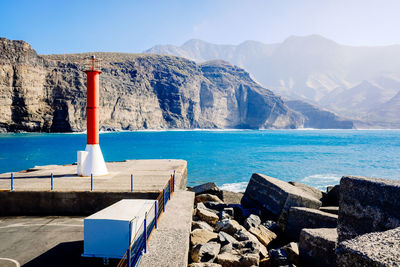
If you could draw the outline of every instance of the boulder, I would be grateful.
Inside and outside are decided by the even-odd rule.
[[[237,242],[233,244],[225,245],[221,250],[221,254],[217,258],[217,262],[224,266],[258,266],[260,258],[260,252],[256,243],[252,241],[248,240],[243,242]]]
[[[203,229],[213,232],[213,230],[214,230],[212,226],[211,226],[207,223],[203,221],[192,221],[192,231],[196,229]]]
[[[268,220],[262,223],[262,225],[266,227],[269,230],[277,234],[278,235],[280,235],[282,232],[280,228],[277,223],[271,220]]]
[[[261,207],[272,214],[276,216],[278,224],[283,230],[285,229],[288,212],[291,207],[305,207],[317,209],[321,206],[321,201],[302,190],[288,183],[278,179],[255,173],[252,176],[247,187],[242,201],[248,205],[252,203],[258,207]]]
[[[257,238],[264,246],[268,246],[268,244],[277,238],[277,235],[273,232],[269,230],[264,226],[263,225],[259,225],[256,227],[250,227],[248,231],[252,234],[257,237]]]
[[[219,219],[219,218],[216,214],[211,211],[210,210],[197,207],[197,211],[196,214],[201,220],[206,222],[212,225],[215,225]]]
[[[291,263],[297,265],[299,264],[299,252],[298,243],[294,242],[290,242],[290,243],[286,245],[283,247],[282,248],[286,253]]]
[[[225,252],[220,254],[216,257],[216,262],[222,266],[223,267],[241,267],[240,260],[240,256],[233,253],[229,253]]]
[[[323,206],[325,207],[320,207],[319,211],[320,209],[321,211],[333,214],[338,215],[339,209],[339,207],[335,206]]]
[[[256,227],[261,224],[261,220],[260,217],[254,214],[252,214],[247,218],[245,220],[243,226],[248,230],[252,227]]]
[[[202,203],[204,204],[206,208],[218,211],[222,211],[223,209],[228,207],[229,206],[224,203],[209,201]]]
[[[219,217],[221,220],[226,219],[233,219],[234,215],[234,209],[232,208],[224,208],[221,212],[220,210]]]
[[[223,267],[219,264],[215,263],[210,263],[206,262],[208,263],[193,263],[189,264],[189,267]]]
[[[219,243],[213,242],[208,242],[210,243],[202,244],[198,244],[194,246],[191,253],[191,257],[194,262],[213,262],[217,255],[219,254],[221,245]]]
[[[250,240],[245,240],[247,241],[237,242],[233,244],[233,248],[241,255],[248,254],[255,254],[259,255],[260,251],[260,247],[258,243],[254,241]]]
[[[259,254],[249,253],[251,254],[246,254],[242,255],[239,261],[240,262],[240,266],[246,267],[259,266],[259,261],[260,259]]]
[[[261,213],[260,209],[254,208],[245,208],[240,204],[229,204],[228,206],[234,209],[234,219],[238,221],[238,222],[242,224],[246,218],[253,214],[260,216],[261,214]]]
[[[208,202],[208,201],[220,203],[223,203],[223,201],[218,197],[214,195],[210,194],[200,194],[195,196],[195,203],[204,202]]]
[[[214,213],[217,214],[218,214],[218,211],[216,210],[210,209],[207,207],[206,206],[203,202],[198,202],[197,204],[196,202],[196,207],[202,209],[209,210],[209,211]]]
[[[300,233],[303,228],[336,228],[337,226],[338,216],[333,214],[324,212],[319,210],[299,207],[292,207],[290,210],[286,227],[285,234],[289,239],[294,240],[298,240]]]
[[[260,252],[260,255],[262,258],[269,257],[268,251],[266,247],[259,241],[257,237],[256,237],[245,229],[241,229],[243,230],[239,230],[234,236],[236,240],[241,241],[245,241],[249,240],[254,242],[257,246]]]
[[[192,246],[194,246],[198,244],[204,244],[212,240],[217,239],[218,235],[219,234],[203,229],[195,229],[197,230],[193,230],[190,235],[190,241]]]
[[[231,244],[237,243],[238,241],[233,237],[227,233],[222,231],[218,233],[218,239],[222,246],[226,246],[225,245],[230,243]]]
[[[231,235],[233,235],[238,231],[244,228],[240,225],[237,221],[228,219],[225,219],[221,221],[216,222],[215,229],[218,232],[223,231]]]
[[[313,266],[317,267],[322,266],[336,266],[336,260],[335,247],[337,243],[337,233],[336,228],[319,228],[315,229],[303,229],[300,234],[299,245],[299,249],[300,263],[304,266]]]
[[[337,206],[339,205],[340,189],[340,185],[334,185],[336,186],[331,186],[327,187],[327,192],[322,201],[323,202],[323,206]]]
[[[223,190],[222,191],[223,199],[226,204],[240,204],[241,202],[242,196],[243,198],[243,193],[239,193]]]
[[[359,236],[353,239],[347,240],[339,243],[336,250],[337,256],[337,262],[338,266],[349,267],[356,267],[369,266],[373,267],[388,266],[400,266],[400,227],[382,232],[369,233]]]
[[[306,185],[298,182],[290,181],[289,183],[296,187],[300,189],[317,199],[321,201],[323,201],[322,200],[326,194],[327,193],[322,192],[322,191],[311,186]]]
[[[195,192],[195,195],[206,194],[206,193],[209,194],[215,195],[221,199],[223,199],[223,197],[222,192],[214,182],[210,182],[201,185],[195,186],[190,189],[193,192]]]
[[[341,180],[340,185],[340,195],[338,227],[339,241],[343,241],[367,233],[384,231],[398,227],[400,227],[400,181],[348,176],[344,176]]]

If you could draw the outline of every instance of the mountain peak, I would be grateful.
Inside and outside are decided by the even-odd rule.
[[[187,41],[182,45],[181,46],[182,48],[187,47],[202,45],[211,44],[209,43],[199,39],[191,39]]]
[[[337,45],[338,44],[334,41],[317,34],[311,34],[313,35],[299,36],[293,35],[289,37],[283,41],[283,44],[288,43],[297,43],[295,44],[302,43],[314,43],[320,45],[325,43],[326,44],[333,44]]]

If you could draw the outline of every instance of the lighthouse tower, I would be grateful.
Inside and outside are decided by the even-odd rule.
[[[102,72],[96,68],[96,61],[95,56],[92,55],[89,68],[85,72],[87,76],[87,142],[85,151],[78,151],[77,172],[79,176],[102,175],[108,174],[107,168],[99,144],[99,76]]]

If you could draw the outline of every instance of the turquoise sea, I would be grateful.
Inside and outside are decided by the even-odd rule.
[[[101,133],[100,143],[106,161],[119,161],[127,159],[183,159],[188,161],[188,184],[191,186],[211,181],[215,182],[224,188],[237,191],[244,190],[252,173],[257,172],[288,181],[292,180],[302,182],[322,189],[328,185],[338,184],[341,175],[358,175],[394,179],[400,179],[400,130],[246,130],[218,131],[196,130],[194,131],[146,131]],[[65,134],[19,133],[17,134],[0,134],[0,173],[27,169],[36,165],[59,164],[68,164],[76,161],[76,151],[85,149],[86,135],[83,133]]]

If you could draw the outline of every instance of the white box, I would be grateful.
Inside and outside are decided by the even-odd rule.
[[[84,219],[84,252],[82,256],[89,257],[118,258],[122,258],[136,234],[144,220],[145,214],[147,212],[149,221],[153,219],[155,215],[154,204],[157,200],[128,199],[124,199]],[[150,221],[146,223],[149,225]]]

